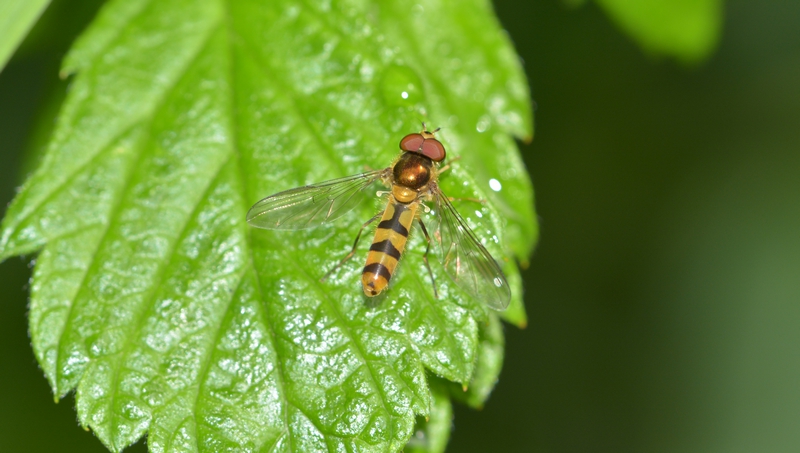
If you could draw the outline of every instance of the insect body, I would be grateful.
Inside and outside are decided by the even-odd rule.
[[[418,204],[413,202],[408,204],[400,203],[391,198],[377,228],[362,274],[362,283],[365,293],[369,296],[376,296],[387,286],[404,250],[411,225],[416,215]]]
[[[376,232],[362,275],[363,289],[368,296],[376,296],[387,286],[393,272],[403,252],[412,223],[416,217],[421,196],[425,196],[423,188],[429,184],[436,171],[432,158],[406,149],[405,152],[392,167],[392,192]],[[440,146],[432,148],[433,156],[444,158],[444,148]],[[435,140],[430,133],[431,139],[423,138],[422,143],[428,140]],[[423,134],[411,134],[412,137],[422,135]],[[417,144],[413,142],[408,146]]]
[[[367,296],[376,296],[386,289],[403,253],[413,222],[417,221],[428,243],[428,247],[423,257],[433,282],[433,274],[428,263],[428,254],[432,242],[438,245],[441,262],[446,272],[458,286],[493,309],[504,310],[510,301],[510,290],[503,272],[438,187],[438,175],[449,167],[438,168],[446,155],[445,148],[435,137],[435,132],[423,131],[405,136],[399,144],[403,153],[391,167],[285,191],[263,199],[255,204],[247,213],[247,220],[252,226],[268,229],[299,229],[312,227],[335,220],[366,198],[367,190],[374,182],[380,181],[389,189],[387,205],[382,216],[377,215],[363,225],[350,252],[337,265],[332,272],[354,255],[361,234],[368,225],[380,218],[362,275],[363,290]],[[428,212],[425,202],[434,202],[432,239],[420,215],[420,205]]]

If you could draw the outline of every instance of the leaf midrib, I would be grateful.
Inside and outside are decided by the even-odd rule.
[[[228,96],[229,102],[229,128],[231,140],[231,148],[236,160],[236,168],[240,179],[241,195],[242,202],[246,205],[248,198],[248,187],[245,170],[242,166],[242,157],[238,131],[233,120],[236,110],[235,78],[234,51],[233,47],[234,39],[234,31],[233,22],[228,4],[225,0],[221,0],[223,19],[224,23],[220,25],[225,27],[225,35],[227,42],[227,50],[229,86]],[[292,443],[291,426],[289,422],[289,407],[291,403],[286,392],[286,371],[278,353],[277,336],[265,303],[255,304],[261,313],[269,333],[274,352],[275,362],[275,369],[278,375],[278,392],[283,403],[282,413],[287,441],[288,450],[293,452]],[[252,230],[244,225],[244,232],[246,257],[245,262],[249,265],[254,277],[259,302],[264,301],[264,295],[258,271],[254,261],[252,242]],[[278,435],[270,451],[281,442]],[[195,441],[199,451],[199,436],[195,436]],[[241,212],[246,212],[248,207],[243,205]],[[195,411],[195,419],[198,413]]]

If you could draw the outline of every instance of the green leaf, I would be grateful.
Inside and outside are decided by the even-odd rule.
[[[453,413],[446,382],[436,378],[430,379],[431,401],[430,419],[419,420],[413,435],[405,448],[403,453],[444,453],[452,429]]]
[[[346,215],[333,226],[290,232],[253,230],[244,221],[246,211],[257,199],[284,189],[390,165],[402,135],[418,130],[420,118],[445,129],[439,133],[451,156],[463,156],[440,181],[448,196],[486,198],[484,206],[464,201],[457,206],[493,255],[504,260],[513,295],[508,319],[524,324],[520,278],[514,259],[525,261],[536,239],[531,185],[512,137],[530,138],[532,121],[527,86],[516,55],[486,1],[450,1],[300,4],[292,1],[193,2],[186,0],[109,2],[66,57],[62,73],[75,75],[44,159],[9,208],[0,231],[0,258],[38,251],[31,296],[30,327],[35,353],[57,397],[75,389],[80,422],[116,452],[147,434],[152,451],[219,451],[223,450],[304,451],[334,450],[397,451],[411,438],[417,417],[441,414],[440,402],[432,397],[425,370],[462,385],[470,382],[479,360],[479,329],[489,318],[485,307],[461,293],[435,264],[433,268],[440,295],[436,300],[422,260],[422,237],[415,233],[387,296],[367,301],[360,288],[360,263],[353,260],[323,284],[318,280],[350,247],[358,226],[382,208],[378,199]]]
[[[39,17],[49,4],[49,0],[4,0],[0,5],[0,72],[4,68],[16,49],[36,22]]]
[[[503,363],[504,354],[504,338],[502,326],[497,316],[490,316],[487,324],[482,324],[479,333],[479,341],[474,374],[468,386],[462,386],[455,384],[449,385],[451,395],[457,400],[477,409],[482,408],[498,380]]]
[[[692,63],[705,59],[715,48],[719,40],[722,24],[722,0],[650,0],[646,1],[626,0],[596,0],[616,24],[631,36],[645,50],[652,53],[673,56],[687,63]]]

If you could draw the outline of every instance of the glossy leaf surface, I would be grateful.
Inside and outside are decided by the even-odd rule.
[[[519,62],[486,2],[348,3],[137,1],[110,1],[67,56],[62,72],[74,78],[45,158],[9,208],[0,231],[0,258],[39,251],[31,291],[30,330],[36,355],[57,397],[77,388],[78,416],[114,452],[146,435],[151,451],[221,451],[229,449],[275,451],[397,451],[410,439],[418,416],[442,414],[444,406],[431,396],[427,373],[466,385],[475,375],[481,328],[492,319],[483,305],[461,293],[433,263],[441,298],[435,299],[421,257],[424,247],[419,234],[412,234],[409,250],[386,297],[368,301],[359,288],[360,257],[322,284],[319,279],[349,248],[360,224],[381,209],[377,198],[341,217],[335,224],[302,231],[258,231],[245,224],[246,211],[258,199],[281,190],[389,165],[398,152],[397,141],[424,120],[444,127],[440,134],[450,156],[464,156],[441,181],[448,196],[486,198],[487,204],[461,202],[456,206],[492,254],[500,260],[512,286],[512,306],[502,315],[515,324],[525,324],[516,259],[526,259],[536,239],[531,186],[513,139],[532,135],[529,96]]]

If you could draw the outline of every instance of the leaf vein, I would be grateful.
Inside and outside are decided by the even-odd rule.
[[[264,295],[257,266],[255,264],[252,249],[252,235],[250,229],[245,229],[245,238],[247,245],[246,260],[255,277],[256,288],[258,295],[258,300],[263,303],[256,306],[263,311],[264,322],[270,334],[272,346],[276,352],[276,369],[278,376],[279,392],[283,405],[282,412],[287,433],[288,449],[292,451],[292,442],[291,427],[289,423],[289,405],[295,406],[289,400],[286,390],[286,382],[284,365],[278,354],[277,341],[275,328],[271,321],[269,311],[264,303]],[[233,60],[235,54],[232,47],[234,28],[228,5],[224,0],[222,2],[224,12],[224,16],[228,48],[229,87],[229,106],[231,119],[236,110],[235,101],[236,97],[235,92],[235,78]],[[242,167],[242,157],[241,148],[235,126],[231,123],[231,145],[236,160],[239,177],[242,184],[242,201],[248,200],[247,185],[247,174]],[[242,212],[246,212],[248,206],[243,206]]]
[[[187,234],[193,219],[198,212],[202,202],[215,187],[217,181],[231,156],[229,156],[218,168],[199,198],[197,203],[192,207],[192,211],[186,216],[186,220],[174,240],[166,257],[158,263],[159,270],[154,275],[154,282],[148,289],[140,292],[148,294],[143,298],[141,305],[143,309],[134,322],[127,326],[133,326],[132,332],[140,332],[149,312],[149,308],[153,306],[156,298],[164,282],[165,270],[169,268],[183,240]],[[123,349],[117,354],[118,360],[113,364],[114,372],[110,387],[111,388],[109,406],[111,408],[109,416],[109,425],[114,426],[114,421],[117,414],[114,408],[114,401],[118,390],[120,371],[124,368],[125,360],[135,344],[134,335],[126,335]]]

